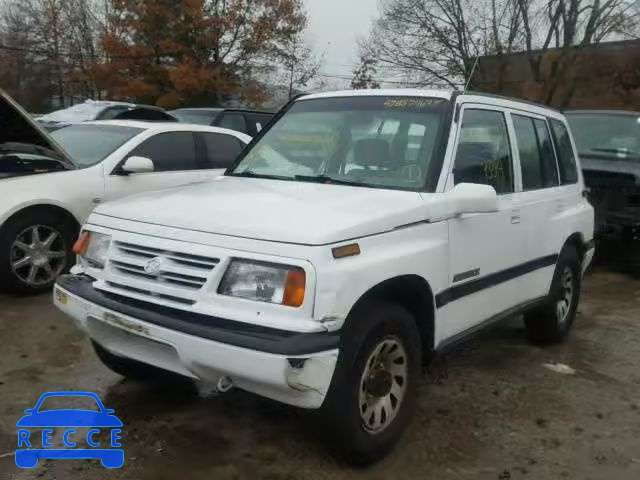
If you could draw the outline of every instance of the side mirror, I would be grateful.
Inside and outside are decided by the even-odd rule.
[[[146,173],[154,171],[154,165],[151,159],[145,157],[137,156],[132,156],[127,159],[120,169],[123,174],[126,175],[134,173]]]
[[[451,216],[458,216],[463,214],[482,213],[489,213],[498,211],[497,194],[493,187],[485,184],[460,183],[447,193],[447,198],[449,205]]]

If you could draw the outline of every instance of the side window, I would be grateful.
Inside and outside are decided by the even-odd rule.
[[[559,161],[560,178],[562,185],[576,183],[578,180],[578,175],[575,157],[567,128],[563,122],[553,119],[550,120]]]
[[[244,117],[241,113],[230,112],[228,113],[223,113],[221,118],[218,121],[217,126],[237,131],[244,133],[247,133],[247,128],[246,121]]]
[[[270,122],[274,115],[264,114],[259,114],[257,115],[256,116],[256,125],[258,133],[261,130]]]
[[[496,111],[467,109],[464,113],[458,146],[455,160],[454,175],[455,183],[470,183],[485,184],[493,186],[498,194],[510,193],[514,191],[512,162],[510,144],[504,114]]]
[[[118,106],[116,107],[111,107],[104,110],[98,115],[97,120],[107,120],[114,119],[118,115],[130,109],[130,108],[123,106]]]
[[[515,114],[512,116],[519,152],[522,175],[523,190],[534,190],[558,185],[557,167],[548,129],[545,121]]]
[[[229,168],[245,145],[234,136],[221,134],[209,133],[201,133],[200,135],[204,142],[207,168],[217,169],[218,168]]]
[[[196,160],[194,138],[192,132],[171,132],[159,134],[147,140],[135,149],[129,156],[143,156],[151,159],[154,164],[155,172],[159,172],[201,169]]]

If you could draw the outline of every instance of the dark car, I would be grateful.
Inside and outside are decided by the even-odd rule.
[[[600,234],[628,241],[640,240],[640,113],[625,111],[591,110],[577,110],[566,112],[580,156],[585,182],[590,191],[590,199],[595,209],[597,227]]]
[[[67,125],[96,120],[108,120],[121,119],[151,121],[179,121],[160,107],[122,102],[106,101],[98,101],[88,100],[83,103],[77,104],[67,108],[55,111],[37,118],[38,123],[43,126],[46,130],[51,131],[61,128]]]
[[[168,113],[184,123],[192,123],[225,128],[241,132],[253,137],[271,120],[275,113],[261,110],[243,109],[205,108],[184,108],[169,111]]]

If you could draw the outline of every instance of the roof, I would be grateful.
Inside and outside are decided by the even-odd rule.
[[[303,95],[297,99],[299,100],[317,99],[324,98],[344,97],[367,96],[391,96],[414,97],[432,97],[449,100],[453,97],[454,90],[404,89],[363,89],[361,90],[346,90],[320,93]]]
[[[116,101],[104,100],[96,100],[88,99],[83,102],[80,103],[90,104],[94,104],[94,105],[107,107],[112,106],[120,106],[118,105],[133,107],[137,105],[129,102]]]
[[[224,110],[223,108],[217,107],[184,107],[186,108],[181,108],[173,109],[168,111],[169,113],[175,111],[196,111],[215,112],[219,112]]]
[[[526,105],[552,111],[558,113],[562,113],[562,112],[554,108],[544,104],[532,101],[526,99],[522,99],[515,97],[505,96],[497,94],[481,92],[473,91],[467,91],[463,94],[469,95],[485,97],[511,102],[515,102]]]
[[[424,97],[439,98],[450,100],[455,98],[460,95],[464,95],[467,97],[482,97],[496,100],[496,105],[503,104],[508,104],[512,107],[517,104],[527,106],[527,110],[537,110],[539,114],[546,114],[550,112],[561,115],[562,113],[548,106],[517,98],[502,96],[481,92],[438,89],[365,89],[361,90],[347,90],[331,92],[326,92],[300,96],[298,100],[345,97],[370,96],[411,97]]]
[[[640,112],[631,111],[623,110],[611,110],[601,109],[603,110],[595,109],[571,109],[564,112],[566,115],[579,114],[593,114],[608,115],[631,116],[639,116]]]
[[[168,111],[168,113],[179,111],[193,111],[216,112],[246,112],[253,113],[270,114],[274,115],[274,111],[268,111],[270,110],[235,107],[223,108],[225,107],[185,107]]]
[[[251,137],[241,132],[224,128],[208,126],[204,125],[175,122],[147,122],[135,120],[104,120],[100,121],[90,121],[75,125],[94,125],[115,126],[136,128],[148,131],[168,132],[173,131],[182,131],[203,132],[218,133],[235,136],[240,139],[245,143],[251,142]]]

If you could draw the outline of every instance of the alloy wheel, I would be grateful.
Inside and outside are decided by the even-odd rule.
[[[569,267],[565,267],[561,277],[560,288],[560,297],[556,304],[556,311],[558,322],[561,324],[565,324],[568,320],[574,292],[573,281],[573,272]]]
[[[64,270],[67,255],[65,242],[60,232],[49,226],[41,225],[33,225],[20,232],[11,245],[9,252],[9,260],[12,271],[23,283],[33,287],[45,285],[53,281]]]

